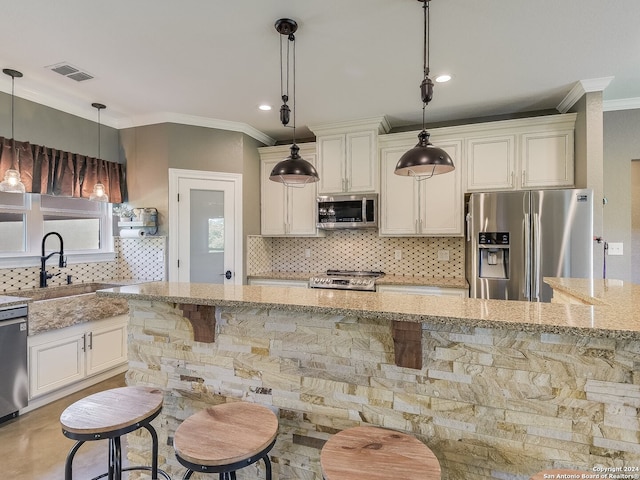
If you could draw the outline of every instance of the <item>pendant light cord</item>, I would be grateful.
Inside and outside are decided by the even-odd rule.
[[[11,168],[14,170],[18,170],[18,166],[19,160],[17,160],[17,156],[19,159],[19,149],[16,145],[15,137],[14,132],[14,113],[15,91],[15,78],[12,74],[12,86],[11,109],[11,131],[13,156],[12,157],[12,164]]]
[[[296,45],[295,38],[294,34],[290,34],[288,39],[293,43],[293,99],[292,103],[293,111],[293,144],[296,145]]]
[[[296,47],[295,36],[293,33],[289,33],[286,37],[286,66],[283,60],[283,38],[285,35],[280,34],[280,72],[281,94],[281,98],[285,105],[286,105],[289,99],[290,81],[290,73],[292,69],[293,82],[292,109],[293,125],[291,126],[283,122],[283,126],[290,128],[293,128],[293,144],[295,144],[296,116]],[[293,44],[293,55],[291,52],[290,42]],[[291,56],[293,56],[293,60],[291,61]],[[293,66],[291,69],[291,62]]]

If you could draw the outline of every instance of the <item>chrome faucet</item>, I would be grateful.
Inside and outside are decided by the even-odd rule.
[[[55,275],[47,273],[45,265],[47,260],[54,255],[59,255],[59,267],[61,268],[66,267],[66,259],[64,258],[63,241],[62,237],[59,233],[55,232],[49,232],[43,237],[42,242],[42,247],[40,261],[41,259],[40,282],[40,288],[47,287],[47,280],[53,277]],[[46,240],[50,235],[54,235],[58,237],[60,245],[60,250],[49,254],[45,256],[45,244]]]

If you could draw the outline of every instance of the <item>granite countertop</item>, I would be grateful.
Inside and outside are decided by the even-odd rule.
[[[11,307],[19,305],[23,305],[27,304],[32,301],[32,299],[15,296],[6,296],[2,295],[4,296],[0,296],[0,308]]]
[[[617,307],[624,306],[633,306],[640,307],[640,285],[636,285],[632,283],[614,279],[595,280],[568,278],[544,278],[545,283],[549,285],[555,290],[565,293],[591,305],[605,305]]]
[[[376,285],[395,285],[418,286],[428,286],[444,288],[457,288],[468,289],[468,284],[464,278],[454,278],[452,277],[438,278],[419,276],[386,275],[376,280]],[[249,279],[298,280],[306,280],[315,275],[322,275],[326,272],[315,273],[303,272],[264,272],[248,275]]]
[[[634,294],[632,300],[627,304],[595,305],[574,305],[457,298],[449,297],[317,289],[294,289],[285,287],[235,286],[163,282],[153,282],[144,284],[118,287],[97,292],[99,296],[120,297],[136,300],[220,306],[263,308],[276,308],[296,312],[315,312],[440,324],[454,324],[472,327],[514,329],[531,332],[562,333],[601,337],[640,339],[640,286],[628,287]]]

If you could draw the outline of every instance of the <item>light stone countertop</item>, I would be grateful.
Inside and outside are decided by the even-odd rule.
[[[0,308],[10,307],[19,305],[23,305],[27,304],[32,301],[32,299],[13,296],[2,295],[4,296],[0,296]]]
[[[395,285],[418,286],[427,286],[445,288],[455,288],[468,289],[468,284],[464,278],[457,278],[449,277],[439,278],[420,276],[385,275],[375,281],[377,285]],[[323,275],[327,272],[314,273],[304,272],[264,272],[248,275],[248,279],[296,280],[306,280],[315,275]]]
[[[468,299],[449,297],[318,289],[298,289],[283,287],[241,286],[228,286],[208,284],[161,282],[153,282],[139,285],[123,286],[100,291],[97,296],[120,297],[135,300],[207,305],[226,307],[276,308],[286,311],[356,316],[446,325],[453,324],[471,327],[491,328],[600,337],[640,339],[640,286],[626,286],[634,294],[628,303],[605,305],[573,305],[494,300]]]

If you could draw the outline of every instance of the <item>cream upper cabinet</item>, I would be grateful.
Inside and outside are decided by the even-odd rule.
[[[265,236],[315,236],[318,232],[316,228],[316,211],[317,183],[311,183],[300,187],[286,186],[280,183],[269,180],[270,173],[275,165],[290,154],[289,146],[277,146],[259,148],[261,159],[261,234]],[[315,166],[316,162],[316,148],[314,143],[299,144],[300,150],[300,155]]]
[[[316,136],[318,160],[317,168],[320,179],[318,187],[318,194],[351,193],[369,193],[378,191],[378,166],[377,143],[379,134],[388,132],[390,126],[384,117],[378,117],[349,122],[312,126],[310,128]]]
[[[466,173],[466,191],[512,190],[542,188],[574,187],[574,134],[576,114],[570,114],[545,116],[472,125],[454,128],[465,129]]]
[[[566,128],[568,129],[525,133],[521,135],[521,165],[520,180],[522,189],[553,187],[574,187],[574,128]]]
[[[462,140],[432,137],[432,143],[445,150],[452,157],[456,169],[452,172],[419,181],[411,177],[395,175],[394,171],[397,162],[402,155],[416,144],[416,132],[387,135],[382,139],[380,152],[381,160],[381,192],[379,206],[380,227],[378,232],[382,236],[463,236],[462,149]]]
[[[515,188],[516,135],[503,135],[499,136],[472,138],[466,139],[467,165],[467,191],[510,190]]]

